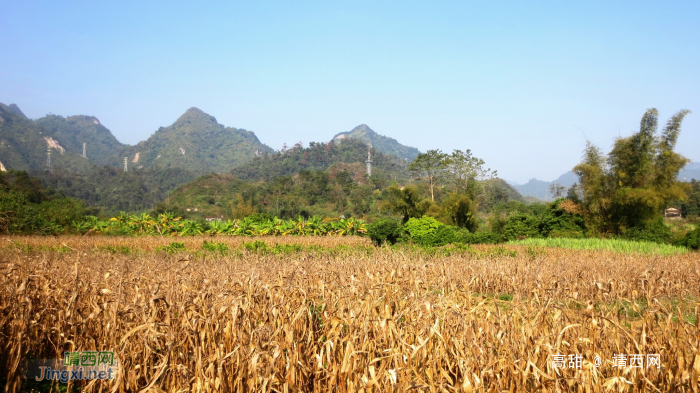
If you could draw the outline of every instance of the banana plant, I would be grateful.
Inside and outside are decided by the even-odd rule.
[[[194,221],[186,220],[183,222],[183,226],[180,230],[179,235],[182,236],[192,236],[201,235],[205,232],[201,224]]]
[[[256,235],[261,236],[266,236],[275,235],[275,222],[271,220],[270,221],[266,221],[257,225],[257,231]],[[275,220],[277,219],[275,216]]]
[[[367,232],[366,225],[363,220],[358,220],[354,218],[349,218],[345,220],[346,235],[359,235],[363,234]]]
[[[174,213],[167,212],[160,214],[154,224],[159,231],[162,235],[169,234],[173,234],[179,232],[183,225],[183,222],[180,221],[182,217],[176,217]]]
[[[248,217],[238,220],[238,225],[237,229],[235,233],[236,235],[245,236],[249,236],[254,235],[257,229],[253,220]]]
[[[80,233],[87,234],[85,233],[91,232],[100,233],[108,231],[110,227],[109,222],[102,221],[98,217],[92,216],[85,216],[83,221],[73,221],[72,224],[73,228]]]
[[[324,227],[322,223],[322,219],[316,216],[312,216],[306,223],[305,230],[305,235],[320,236],[324,234],[323,231]]]
[[[120,227],[120,228],[126,225],[127,225],[130,220],[130,216],[123,211],[120,211],[119,214],[114,217],[110,218],[110,221],[113,221],[118,223]]]
[[[280,231],[282,236],[292,235],[296,233],[297,228],[294,221],[292,220],[288,220],[286,221],[282,221],[279,226]]]
[[[306,221],[300,216],[299,215],[297,219],[293,224],[295,227],[293,234],[302,236],[305,235],[306,229]]]
[[[366,224],[361,220],[357,220],[353,218],[348,218],[346,219],[342,219],[335,223],[333,223],[333,234],[340,236],[345,236],[358,235],[366,233]]]
[[[82,221],[72,221],[72,226],[75,231],[79,233],[83,234],[90,230],[91,224],[88,219],[89,216],[84,218],[86,219]]]
[[[209,223],[209,229],[204,232],[211,235],[221,235],[230,233],[232,228],[233,228],[234,224],[231,220],[227,220],[226,222],[218,220],[216,220]]]
[[[129,225],[138,232],[143,234],[144,233],[153,233],[153,226],[155,225],[155,221],[151,218],[149,214],[143,213],[141,215],[137,215],[129,217]]]

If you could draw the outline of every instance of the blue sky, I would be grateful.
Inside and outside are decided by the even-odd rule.
[[[93,114],[123,142],[133,144],[150,136],[158,127],[172,124],[187,108],[195,106],[216,117],[221,124],[254,131],[263,142],[278,150],[285,143],[325,141],[364,122],[376,131],[419,149],[470,149],[505,179],[524,182],[533,177],[550,181],[578,163],[587,138],[607,151],[616,137],[634,133],[646,108],[657,107],[663,124],[676,111],[685,108],[697,111],[686,118],[677,151],[698,162],[700,157],[700,2],[438,2],[321,1],[317,2],[227,2],[199,4],[192,2],[48,2],[3,0],[0,29],[3,42],[0,58],[0,103],[16,103],[32,119],[51,113],[64,115]]]

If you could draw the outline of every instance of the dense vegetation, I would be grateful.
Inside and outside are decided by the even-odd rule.
[[[686,197],[685,187],[677,178],[678,172],[690,161],[674,151],[680,131],[681,122],[690,111],[684,110],[679,112],[669,120],[661,134],[657,136],[658,112],[654,109],[649,109],[642,118],[639,132],[629,137],[617,139],[612,150],[606,157],[598,147],[588,143],[582,163],[575,167],[575,172],[580,176],[580,187],[569,195],[579,205],[589,231],[596,235],[624,235],[630,231],[634,232],[655,231],[662,224],[663,212],[669,203]]]
[[[700,218],[700,181],[692,178],[691,181],[685,185],[687,186],[686,192],[687,197],[681,200],[673,201],[668,205],[679,209],[683,218],[694,219]]]
[[[47,149],[49,144],[45,138],[51,137],[44,128],[16,111],[9,111],[8,107],[0,106],[0,160],[5,168],[10,169],[28,171],[39,171],[47,169]],[[88,170],[92,165],[89,160],[84,158],[79,154],[65,149],[58,141],[51,150],[51,159],[52,169],[60,168],[76,172],[83,172]]]
[[[188,236],[206,235],[219,236],[349,236],[366,234],[366,226],[363,221],[352,218],[336,220],[324,220],[319,217],[303,218],[284,220],[263,215],[256,215],[234,220],[216,220],[205,222],[183,219],[171,213],[163,213],[153,217],[148,214],[132,215],[132,217],[121,211],[118,215],[106,221],[90,215],[83,220],[73,222],[73,227],[76,232],[83,234],[137,235]]]
[[[26,118],[26,116],[17,105],[13,103],[14,104],[6,105],[0,102],[0,108],[4,110],[5,112],[17,115],[21,117]]]
[[[86,146],[86,157],[92,162],[101,166],[107,165],[120,166],[122,158],[114,153],[128,147],[118,141],[110,131],[100,123],[98,119],[92,116],[72,116],[65,118],[58,115],[48,115],[35,121],[36,125],[42,127],[44,134],[50,136],[57,141],[68,151],[82,155],[84,142]]]
[[[126,147],[116,153],[117,158],[128,157],[130,167],[138,168],[142,167],[157,166],[164,168],[172,168],[177,167],[200,173],[212,172],[223,173],[262,154],[274,152],[271,148],[261,143],[253,132],[224,126],[218,123],[215,118],[196,108],[190,108],[171,125],[167,127],[161,127],[145,141],[140,142],[135,146]]]
[[[377,133],[364,124],[362,124],[347,132],[340,133],[334,136],[333,141],[338,142],[345,139],[358,139],[362,141],[366,144],[374,148],[378,151],[388,155],[393,155],[401,159],[411,161],[417,157],[420,153],[418,149],[400,144],[399,142],[392,138],[377,134]]]
[[[412,182],[404,177],[403,182],[408,185],[402,187],[389,176],[391,170],[403,170],[401,166],[395,167],[393,159],[380,154],[371,177],[366,177],[365,166],[358,162],[352,163],[353,155],[361,155],[366,146],[358,141],[348,140],[338,144],[313,144],[307,149],[298,148],[285,154],[255,160],[233,172],[246,174],[249,169],[270,174],[270,180],[256,182],[244,180],[232,175],[211,174],[176,189],[167,200],[156,207],[155,212],[173,211],[182,216],[193,218],[241,218],[251,214],[263,213],[282,218],[307,217],[315,215],[326,217],[358,217],[370,220],[400,216],[405,221],[412,217],[420,217],[426,214],[434,216],[447,223],[474,229],[477,224],[476,210],[481,209],[485,212],[497,205],[512,200],[522,200],[515,190],[499,179],[478,180],[478,197],[475,203],[466,195],[450,191],[449,187],[440,189],[435,200],[430,200],[425,197],[426,187],[422,182]],[[267,168],[283,168],[294,175],[271,177],[275,170]],[[295,170],[303,166],[304,155],[308,166],[322,168],[327,170]],[[339,160],[347,156],[348,164]],[[330,162],[336,162],[327,167]]]
[[[30,177],[25,171],[10,171],[8,172],[0,172],[0,233],[55,234],[63,233],[71,228],[72,223],[83,220],[85,215],[95,212],[85,208],[83,201],[65,197],[54,190],[43,187],[38,179]]]
[[[226,171],[258,154],[273,151],[259,142],[252,132],[223,127],[214,118],[195,108],[191,108],[170,127],[162,128],[148,140],[136,146],[123,145],[93,116],[73,116],[65,118],[57,115],[50,115],[33,121],[27,118],[15,104],[9,106],[2,104],[0,108],[0,162],[3,168],[27,171],[42,181],[44,185],[60,191],[63,195],[80,199],[90,206],[100,208],[102,215],[109,216],[121,211],[140,212],[152,209],[157,203],[166,199],[169,192],[177,186],[189,182],[210,171]],[[129,157],[128,172],[122,172],[124,156]],[[47,146],[51,146],[51,168],[47,166]],[[81,156],[86,142],[86,157]]]
[[[346,168],[352,171],[354,176],[359,180],[366,171],[365,162],[367,158],[368,146],[362,141],[355,139],[347,139],[339,142],[319,143],[311,142],[306,149],[298,144],[290,149],[271,154],[265,154],[231,170],[231,174],[245,180],[257,181],[264,180],[271,180],[278,177],[292,176],[304,170],[311,171],[325,171],[329,169],[333,172]],[[372,175],[380,181],[385,182],[391,179],[405,180],[409,178],[405,162],[393,156],[384,154],[373,148],[370,151],[372,155]],[[334,164],[336,169],[331,169]]]
[[[639,132],[631,137],[618,139],[611,153],[606,156],[592,144],[586,147],[583,162],[574,169],[581,180],[567,191],[561,186],[550,188],[560,198],[548,203],[528,203],[469,150],[455,150],[451,153],[432,150],[420,154],[409,163],[371,148],[373,165],[372,176],[367,176],[365,163],[368,146],[358,138],[347,138],[327,143],[312,143],[306,148],[300,145],[277,153],[266,152],[225,174],[209,174],[196,178],[198,173],[175,167],[146,166],[124,172],[113,167],[93,165],[79,173],[59,167],[51,171],[35,172],[44,184],[59,192],[61,203],[76,202],[65,197],[77,198],[96,208],[88,219],[57,220],[53,215],[45,220],[57,225],[37,224],[5,225],[5,232],[44,233],[73,230],[80,232],[133,233],[123,227],[116,228],[104,220],[123,211],[154,222],[152,233],[163,233],[162,217],[182,217],[173,233],[205,233],[241,234],[251,221],[262,228],[281,228],[324,222],[323,233],[334,233],[331,223],[355,218],[369,221],[368,233],[376,244],[406,242],[427,246],[439,246],[451,243],[491,243],[553,238],[579,239],[597,237],[670,244],[696,249],[698,241],[696,220],[700,211],[700,186],[698,182],[682,183],[676,179],[687,160],[673,151],[686,111],[678,112],[658,136],[656,112],[652,109],[644,115]],[[220,127],[214,118],[192,108],[162,135],[180,135],[186,139],[197,133],[194,124]],[[70,124],[88,129],[98,124],[85,117],[67,118],[52,116],[42,119],[50,124],[58,138]],[[686,221],[664,221],[662,211],[667,206],[679,206]],[[7,108],[3,118],[28,127],[40,127]],[[18,220],[20,209],[11,208],[8,196],[2,215]],[[269,230],[250,229],[249,233],[264,234]],[[21,195],[7,186],[6,194]],[[35,199],[32,203],[37,205],[48,201]],[[15,201],[16,206],[32,205]],[[75,212],[85,212],[82,204]]]
[[[139,212],[150,210],[158,203],[166,199],[170,191],[182,184],[196,179],[199,174],[180,168],[168,168],[152,167],[130,170],[126,172],[118,168],[107,166],[101,167],[93,166],[83,174],[69,171],[57,170],[35,174],[48,187],[58,190],[64,195],[82,200],[88,205],[100,209],[100,216],[112,216],[120,211]]]

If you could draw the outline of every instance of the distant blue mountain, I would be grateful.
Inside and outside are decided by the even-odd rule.
[[[513,183],[509,183],[524,196],[531,196],[543,200],[547,200],[551,201],[553,197],[549,192],[549,188],[552,183],[557,183],[567,188],[568,188],[575,183],[578,182],[578,176],[570,171],[563,174],[555,180],[551,182],[540,180],[534,178],[528,181],[527,183],[520,185]]]
[[[549,188],[552,183],[558,183],[567,188],[578,182],[578,177],[574,172],[568,171],[555,180],[550,182],[539,180],[534,178],[522,185],[511,182],[508,182],[522,195],[535,197],[539,199],[551,201],[553,199],[553,195],[549,193]],[[682,181],[689,181],[692,179],[700,180],[700,162],[692,162],[679,172],[678,179]]]
[[[683,181],[689,181],[693,179],[700,181],[700,162],[693,162],[685,166],[684,169],[679,172],[678,178]]]

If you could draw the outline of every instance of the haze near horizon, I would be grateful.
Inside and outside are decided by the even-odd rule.
[[[574,4],[542,3],[538,6],[467,5],[459,2],[413,3],[350,2],[329,4],[268,2],[263,4],[225,3],[204,6],[181,2],[98,4],[90,2],[37,3],[12,1],[4,6],[0,24],[6,47],[0,66],[0,103],[16,103],[28,117],[37,118],[52,113],[67,116],[81,114],[95,116],[122,141],[131,145],[147,138],[161,126],[171,125],[188,107],[197,106],[225,125],[254,131],[261,141],[276,149],[298,142],[324,141],[364,123],[377,132],[424,151],[430,149],[470,149],[505,179],[524,183],[533,178],[551,181],[578,163],[587,138],[607,152],[616,137],[635,133],[646,108],[659,108],[661,125],[679,109],[700,110],[698,3],[688,1],[664,4],[640,2],[630,5],[599,3]],[[700,111],[685,118],[676,150],[695,161],[700,161]]]

